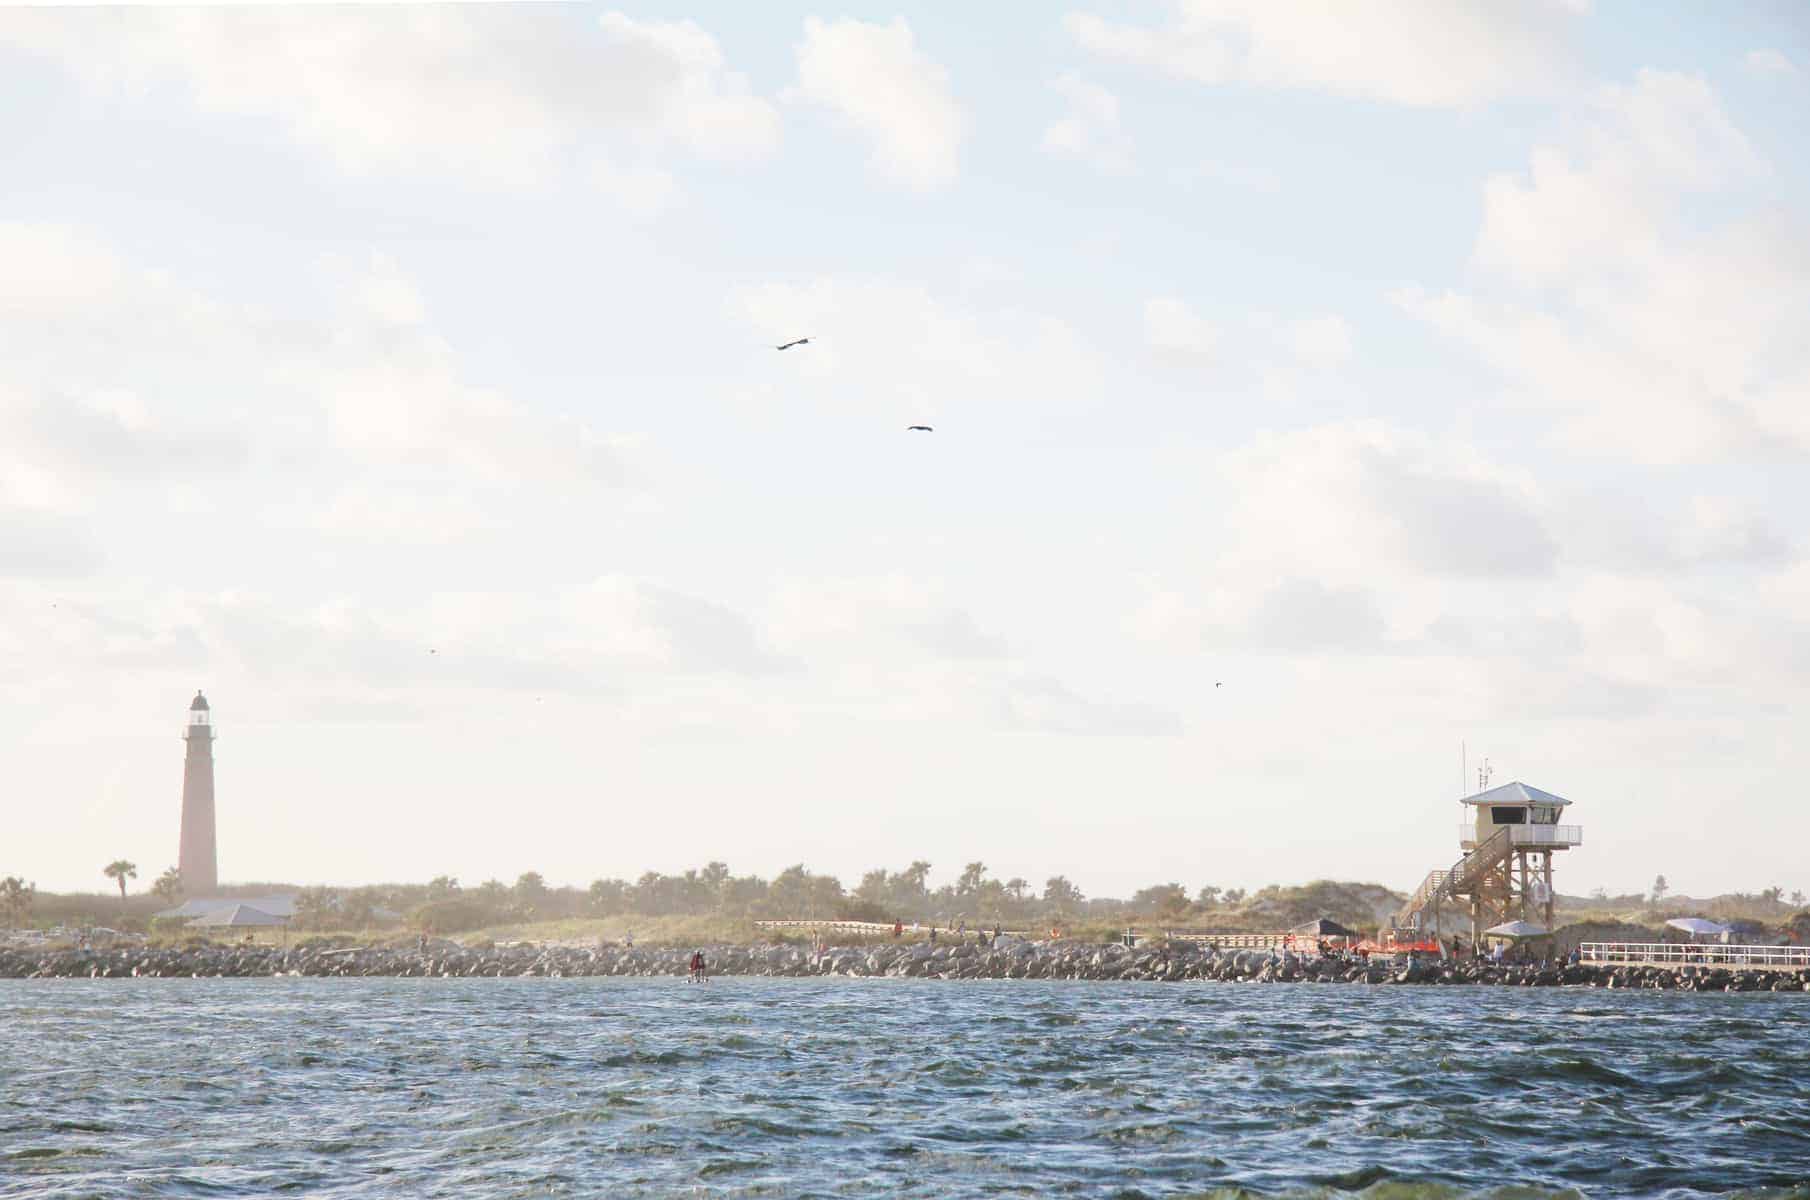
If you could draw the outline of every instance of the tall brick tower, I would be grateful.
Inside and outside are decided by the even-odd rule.
[[[190,706],[185,737],[186,745],[178,870],[184,892],[191,897],[208,897],[218,888],[215,824],[214,770],[212,753],[213,735],[209,703],[198,690]]]

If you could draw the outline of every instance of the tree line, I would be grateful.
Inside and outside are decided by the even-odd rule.
[[[391,885],[346,889],[311,887],[297,895],[297,928],[350,928],[400,919],[426,931],[449,933],[505,923],[608,916],[716,916],[733,919],[805,919],[1027,925],[1057,924],[1143,913],[1177,919],[1244,900],[1244,890],[1205,886],[1192,895],[1175,882],[1141,889],[1131,899],[1089,898],[1066,876],[1051,876],[1039,888],[1024,878],[995,879],[981,861],[966,864],[954,881],[931,887],[931,863],[917,859],[899,871],[875,868],[850,889],[836,876],[812,872],[799,863],[770,878],[736,874],[720,860],[675,875],[648,871],[635,880],[599,878],[586,888],[550,887],[538,872],[523,873],[512,885],[493,879],[471,887],[443,874],[425,885]]]
[[[299,929],[359,928],[404,922],[430,932],[457,932],[505,923],[608,916],[715,916],[732,919],[802,919],[1004,924],[1018,927],[1147,915],[1178,921],[1242,903],[1245,891],[1205,885],[1192,894],[1176,882],[1142,888],[1128,900],[1088,896],[1064,875],[1051,876],[1038,886],[1021,877],[996,879],[982,862],[967,863],[953,881],[931,887],[931,862],[917,859],[900,870],[872,869],[851,889],[833,875],[812,872],[799,863],[770,878],[736,874],[720,860],[675,875],[649,871],[637,879],[599,878],[585,888],[549,886],[539,872],[525,872],[511,885],[495,878],[469,887],[447,874],[423,884],[388,884],[348,888],[316,886],[297,891],[294,926]],[[0,909],[10,925],[19,925],[31,913],[37,890],[20,878],[0,879]],[[149,891],[174,907],[186,892],[173,866],[157,877]],[[137,865],[122,859],[107,864],[102,874],[117,885],[123,906],[127,881],[137,877]]]

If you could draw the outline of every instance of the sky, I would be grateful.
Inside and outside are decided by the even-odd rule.
[[[176,860],[185,709],[199,687],[214,705],[222,878],[337,883],[542,875],[557,885],[726,861],[737,874],[933,866],[933,884],[980,860],[998,878],[1068,876],[1089,895],[1341,878],[1408,888],[1457,856],[1458,803],[1480,766],[1568,797],[1585,842],[1557,861],[1560,891],[1810,889],[1810,809],[1800,775],[1810,713],[1810,15],[1795,3],[1175,0],[1171,3],[797,5],[793,3],[0,9],[0,870],[50,889],[106,889],[102,865],[129,857],[145,883]]]

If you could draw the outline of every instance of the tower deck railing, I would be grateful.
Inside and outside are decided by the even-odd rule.
[[[1518,847],[1548,847],[1567,848],[1582,845],[1582,831],[1579,825],[1524,824],[1493,827],[1496,835],[1506,831],[1510,845]],[[1476,839],[1477,827],[1472,824],[1462,824],[1458,827],[1460,844],[1473,844]]]
[[[1810,947],[1671,943],[1615,943],[1585,942],[1579,948],[1581,962],[1595,965],[1676,966],[1717,967],[1747,969],[1796,970],[1810,968]]]

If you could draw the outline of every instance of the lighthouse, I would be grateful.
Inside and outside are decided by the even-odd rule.
[[[209,703],[199,690],[190,705],[184,738],[186,745],[178,868],[183,889],[189,896],[204,897],[213,893],[218,885],[215,821],[214,775],[212,746],[214,738]]]

